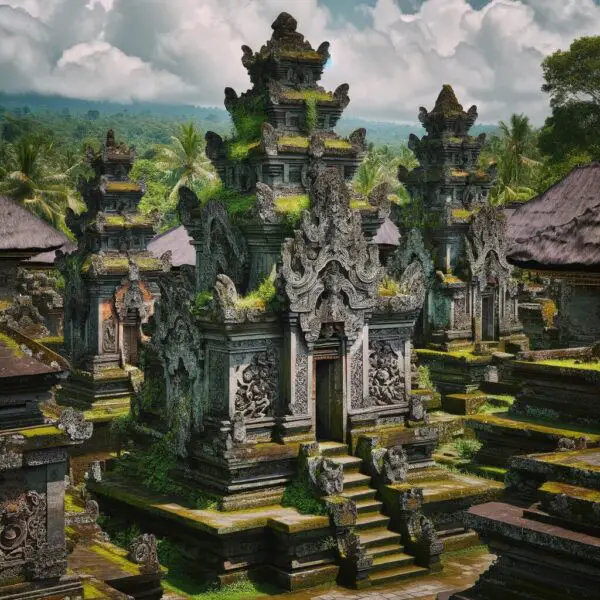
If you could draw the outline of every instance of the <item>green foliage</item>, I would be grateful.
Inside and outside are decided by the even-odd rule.
[[[126,448],[130,435],[131,429],[133,422],[133,417],[130,412],[111,421],[110,426],[110,435],[114,442],[118,450],[117,449],[119,455],[124,448]]]
[[[120,474],[139,482],[145,487],[157,492],[176,496],[188,502],[198,509],[215,509],[217,505],[217,499],[211,495],[196,490],[192,491],[176,482],[171,475],[176,466],[177,459],[174,449],[176,441],[171,434],[163,438],[142,451],[134,451],[118,459],[115,466],[115,471]]]
[[[430,375],[430,371],[428,367],[424,365],[418,365],[418,382],[419,388],[430,389],[435,389]]]
[[[501,121],[499,125],[500,135],[492,137],[486,144],[480,158],[480,163],[485,169],[495,162],[497,170],[497,177],[495,185],[490,194],[490,202],[499,205],[515,202],[525,202],[536,195],[535,183],[541,164],[537,147],[537,132],[531,127],[528,116],[513,114],[508,123]]]
[[[261,135],[261,126],[267,119],[265,109],[265,101],[264,96],[260,95],[255,97],[247,98],[230,111],[235,128],[235,140],[248,142],[259,139]]]
[[[203,291],[197,293],[192,310],[192,314],[202,314],[203,310],[212,300],[213,296],[210,291]]]
[[[313,493],[311,484],[306,477],[299,476],[290,483],[286,488],[283,495],[281,505],[288,507],[292,507],[302,514],[327,515],[327,510],[325,504]]]
[[[567,51],[560,50],[547,57],[542,64],[545,83],[541,89],[549,94],[552,114],[546,121],[540,136],[540,148],[549,158],[550,167],[571,162],[569,157],[586,155],[594,159],[600,158],[600,144],[597,133],[600,123],[600,36],[578,38],[572,43]],[[554,178],[547,176],[541,181],[541,188]],[[558,166],[559,171],[564,170]]]
[[[482,447],[482,443],[477,440],[471,439],[458,439],[455,444],[457,452],[460,458],[464,459],[471,460],[480,449]]]
[[[317,101],[315,97],[307,97],[305,100],[305,124],[307,132],[311,133],[315,130],[317,126],[318,118]]]
[[[236,306],[239,308],[245,308],[265,310],[269,307],[273,307],[275,303],[277,293],[274,281],[274,277],[268,277],[263,279],[257,288],[238,300]]]
[[[220,182],[216,182],[205,187],[197,194],[201,205],[214,199],[215,200],[223,202],[229,215],[233,217],[241,217],[256,203],[256,195],[250,194],[245,195],[226,187]]]
[[[385,275],[382,280],[378,290],[379,296],[388,296],[392,297],[397,295],[401,293],[399,281],[398,282],[388,275]]]

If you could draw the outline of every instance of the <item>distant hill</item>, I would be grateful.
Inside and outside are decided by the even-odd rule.
[[[94,115],[96,110],[105,120],[112,115],[118,118],[127,115],[150,116],[155,119],[163,117],[167,122],[193,120],[197,122],[202,129],[211,129],[222,135],[230,134],[232,126],[228,113],[221,107],[198,107],[187,105],[178,105],[141,102],[129,104],[123,104],[105,101],[92,101],[66,98],[57,96],[44,96],[35,94],[9,95],[0,92],[0,115],[7,111],[19,115],[36,114],[48,112],[76,116]],[[358,127],[367,128],[367,140],[377,145],[399,145],[406,142],[410,133],[414,133],[420,137],[424,132],[420,123],[399,124],[390,122],[366,120],[349,116],[343,116],[335,130],[341,135],[346,136]],[[496,125],[474,125],[472,132],[476,135],[482,132],[495,133],[498,129]]]

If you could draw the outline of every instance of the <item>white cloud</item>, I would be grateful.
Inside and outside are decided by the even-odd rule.
[[[443,83],[452,83],[463,105],[478,104],[482,121],[495,121],[515,112],[526,112],[539,124],[548,112],[548,99],[541,91],[541,59],[558,48],[567,48],[574,38],[600,31],[600,8],[591,0],[491,0],[482,10],[473,9],[466,0],[425,0],[416,8],[404,12],[396,0],[377,0],[375,7],[361,6],[359,11],[368,17],[366,27],[359,29],[340,13],[332,14],[316,0],[159,0],[0,0],[0,89],[7,91],[34,91],[94,99],[170,101],[222,106],[224,86],[244,91],[250,83],[240,61],[242,43],[256,50],[271,36],[270,24],[281,10],[293,11],[301,30],[315,47],[329,39],[334,62],[325,72],[323,83],[330,90],[345,82],[350,83],[350,114],[382,120],[415,121],[419,105],[431,107]]]

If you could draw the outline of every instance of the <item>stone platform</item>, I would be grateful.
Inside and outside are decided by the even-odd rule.
[[[465,518],[499,557],[497,561],[470,590],[453,596],[454,600],[469,600],[510,598],[531,600],[576,598],[586,599],[597,598],[600,584],[600,474],[600,449],[581,450],[513,457],[506,479],[509,502],[503,503],[494,502],[470,508]]]

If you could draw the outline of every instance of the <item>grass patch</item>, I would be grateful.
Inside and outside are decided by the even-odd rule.
[[[329,102],[334,100],[333,94],[329,92],[323,92],[316,90],[288,90],[283,93],[282,97],[287,100],[300,100],[307,101],[312,99],[318,102]]]
[[[192,313],[197,314],[201,313],[206,306],[212,301],[213,297],[212,293],[209,291],[197,292],[192,309]]]
[[[323,60],[323,58],[317,51],[313,50],[282,50],[280,53],[280,57],[284,59],[316,60]]]
[[[237,140],[229,142],[228,147],[228,155],[231,160],[238,162],[244,160],[248,156],[250,152],[260,147],[260,141],[253,141],[249,142],[242,140]]]
[[[249,292],[246,296],[239,298],[236,304],[236,307],[242,309],[249,309],[266,310],[274,301],[276,297],[276,288],[273,280],[269,277],[266,277],[259,285],[256,290]]]

